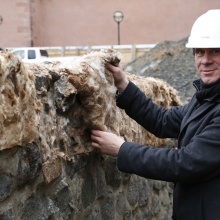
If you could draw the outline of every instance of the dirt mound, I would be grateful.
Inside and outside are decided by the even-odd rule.
[[[187,43],[187,38],[183,38],[182,40],[176,42],[172,41],[166,41],[159,44],[155,47],[141,56],[129,63],[124,66],[124,69],[129,72],[136,75],[147,76],[163,79],[177,90],[182,102],[185,103],[189,101],[196,89],[192,85],[192,81],[198,78],[194,62],[194,58],[192,52],[192,50],[185,47],[186,41]]]

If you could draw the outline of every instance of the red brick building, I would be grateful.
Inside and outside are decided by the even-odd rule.
[[[120,25],[120,44],[148,44],[160,42],[166,40],[178,40],[189,35],[191,27],[195,19],[200,15],[210,9],[220,8],[220,0],[137,0],[133,1],[129,0],[113,0],[109,1],[103,0],[9,0],[11,1],[0,0],[0,16],[4,19],[0,25],[0,47],[42,46],[77,46],[100,45],[113,45],[118,44],[118,39],[117,24],[113,18],[114,12],[118,10],[123,12],[124,18]]]

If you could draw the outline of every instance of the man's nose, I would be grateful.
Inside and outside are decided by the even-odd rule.
[[[208,64],[213,62],[212,56],[207,50],[202,57],[201,63],[204,64]]]

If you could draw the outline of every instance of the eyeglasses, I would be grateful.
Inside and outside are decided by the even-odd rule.
[[[205,55],[205,53],[207,53],[212,56],[216,56],[220,55],[220,48],[210,48],[206,49],[200,48],[194,48],[193,51],[193,55],[198,56],[196,57],[201,57]]]

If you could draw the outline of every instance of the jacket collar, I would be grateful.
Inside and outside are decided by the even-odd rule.
[[[193,84],[197,91],[195,95],[199,103],[202,103],[203,101],[216,102],[220,102],[220,80],[213,84],[209,85],[204,84],[201,79],[200,79],[193,81]]]

